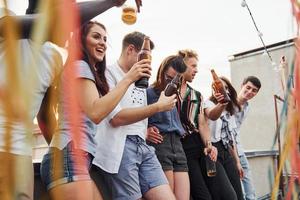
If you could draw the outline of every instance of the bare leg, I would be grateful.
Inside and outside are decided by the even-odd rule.
[[[148,191],[145,193],[144,198],[148,200],[176,200],[176,199],[169,185],[167,183],[166,185],[162,185],[152,188]]]
[[[80,200],[84,199],[89,200],[103,200],[101,195],[93,181],[89,180],[85,180],[87,181],[78,181],[60,185],[55,187],[49,191],[52,200]]]
[[[167,170],[169,171],[164,171],[165,174],[167,179],[168,179],[168,180],[170,187],[174,194],[174,174],[172,170]]]
[[[189,177],[187,172],[174,172],[174,193],[176,197],[177,200],[189,200],[190,196],[190,186]]]

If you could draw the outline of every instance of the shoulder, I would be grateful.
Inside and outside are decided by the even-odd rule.
[[[111,77],[116,77],[118,73],[118,64],[116,63],[110,65],[109,66],[108,64],[105,70],[105,75]]]
[[[195,97],[196,97],[198,101],[202,101],[203,99],[203,97],[201,93],[197,90],[192,87],[188,84],[187,86],[191,92],[192,93],[193,93]]]
[[[120,68],[118,64],[117,65],[117,61],[116,63],[109,65],[106,67],[105,74],[106,78],[111,79],[117,80],[117,82],[120,78],[120,81],[123,77],[121,73],[120,72]]]
[[[204,101],[203,107],[206,108],[210,108],[216,105],[210,100],[208,99]]]
[[[84,74],[89,73],[87,74],[92,73],[89,65],[86,61],[82,60],[78,60],[76,61],[75,61],[74,65],[75,65],[77,69],[79,74]]]
[[[45,42],[41,47],[39,52],[41,56],[41,60],[42,59],[48,63],[48,64],[53,66],[59,70],[61,70],[63,67],[63,63],[64,63],[66,59],[68,54],[66,49],[64,49],[50,42]],[[24,45],[28,45],[33,46],[34,44],[33,40],[25,39],[25,41],[23,41],[23,48],[24,46]]]
[[[75,65],[78,67],[89,67],[89,64],[84,60],[77,60],[76,62],[75,60]]]
[[[107,65],[106,70],[107,72],[114,73],[118,71],[119,69],[119,67],[116,61],[114,64]]]
[[[75,64],[77,71],[77,77],[80,78],[85,78],[95,81],[95,78],[93,72],[91,70],[89,65],[86,61],[82,60],[78,60],[74,62],[76,63]]]

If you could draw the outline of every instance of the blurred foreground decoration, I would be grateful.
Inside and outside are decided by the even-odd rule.
[[[13,125],[17,123],[23,124],[26,128],[26,135],[30,138],[27,145],[31,147],[32,143],[33,126],[31,116],[32,98],[34,98],[34,88],[38,86],[36,80],[39,56],[39,50],[45,42],[50,40],[59,45],[64,44],[66,41],[79,26],[79,15],[77,6],[75,1],[65,0],[46,0],[40,1],[38,18],[34,21],[31,32],[30,39],[31,48],[29,52],[22,52],[23,49],[18,44],[22,30],[14,16],[11,16],[7,8],[7,0],[0,0],[4,7],[4,18],[0,18],[3,22],[1,27],[4,38],[0,38],[3,45],[3,56],[1,56],[1,62],[5,63],[5,76],[4,84],[0,85],[0,102],[3,106],[2,107],[5,114],[5,135],[4,139],[6,152],[10,152],[13,146],[12,139],[13,134],[12,129]],[[69,112],[71,117],[71,121],[75,126],[71,127],[72,134],[71,137],[79,143],[81,139],[77,125],[80,121],[79,111],[75,93],[75,87],[69,88],[64,88],[64,84],[62,83],[62,94],[68,93],[70,100],[71,108]],[[79,58],[79,48],[68,48],[68,61],[65,67],[66,81],[71,82],[75,84],[76,69],[73,65],[75,60]],[[18,177],[15,177],[15,173],[14,169],[21,171],[24,166],[16,166],[15,163],[11,163],[8,173],[13,184],[9,184],[10,191],[3,191],[9,193],[14,192],[14,188],[18,181]],[[30,76],[26,78],[20,71],[24,64],[29,64]],[[31,55],[29,63],[25,62],[19,54],[19,52]],[[77,45],[75,40],[68,40],[68,47],[74,47]],[[57,158],[58,167],[62,167],[62,158]],[[84,162],[75,158],[74,161],[77,164]],[[57,127],[52,127],[53,131]]]
[[[300,183],[300,153],[299,149],[300,135],[300,125],[299,121],[300,115],[299,105],[300,101],[300,54],[299,50],[300,44],[299,30],[300,20],[300,2],[296,0],[291,0],[293,15],[295,16],[297,23],[297,38],[294,40],[296,49],[294,61],[290,68],[289,72],[291,73],[286,83],[284,98],[284,104],[280,116],[280,121],[278,127],[277,125],[276,137],[280,137],[280,133],[284,134],[283,135],[283,144],[282,151],[278,153],[280,155],[278,168],[273,185],[271,199],[273,200],[277,199],[279,188],[281,176],[282,172],[283,174],[284,167],[288,174],[288,180],[287,187],[283,188],[285,195],[284,195],[287,200],[293,199],[298,200],[299,198],[300,191],[299,187]]]

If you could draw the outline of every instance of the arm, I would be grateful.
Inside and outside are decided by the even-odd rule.
[[[117,105],[131,84],[142,77],[150,77],[150,68],[149,61],[140,61],[139,64],[133,66],[123,79],[116,85],[117,86],[105,95],[100,98],[96,87],[95,83],[89,79],[82,78],[78,79],[77,94],[77,99],[79,100],[79,104],[85,113],[93,122],[97,124],[101,122]]]
[[[117,105],[125,93],[127,89],[132,82],[128,79],[124,79],[118,83],[116,87],[104,96],[100,98],[95,84],[94,82],[88,79],[79,79],[78,82],[77,99],[79,100],[79,104],[81,108],[82,108],[84,112],[93,122],[97,124],[101,122]]]
[[[200,111],[198,119],[199,119],[198,121],[199,127],[198,127],[200,135],[200,136],[202,140],[205,145],[204,151],[205,155],[209,154],[210,158],[214,161],[218,160],[217,159],[217,155],[218,153],[217,148],[211,145],[211,138],[210,131],[208,123],[208,119],[205,115],[203,110],[201,108]]]
[[[79,2],[77,3],[80,14],[81,20],[81,24],[82,24],[90,20],[98,15],[115,6],[120,6],[127,0],[89,0],[91,1]]]
[[[136,108],[126,108],[120,111],[114,118],[110,120],[111,126],[116,127],[131,124],[142,120],[158,112],[161,112],[170,110],[175,106],[176,100],[176,96],[175,94],[169,97],[165,96],[163,91],[162,91],[159,99],[157,102],[147,106]]]
[[[203,141],[205,145],[206,143],[206,142],[211,140],[210,131],[208,123],[208,119],[204,114],[203,110],[201,110],[198,116],[198,121],[199,127],[198,127],[202,141]]]
[[[221,103],[219,102],[223,101],[224,97],[221,93],[215,93],[213,94],[216,99],[218,103],[215,105],[211,107],[205,108],[204,110],[205,114],[209,119],[214,121],[218,119],[219,118],[226,107],[227,103]]]
[[[56,102],[54,98],[58,95],[55,95],[57,92],[55,88],[53,87],[49,87],[44,97],[39,111],[37,115],[37,119],[39,127],[47,143],[50,144],[52,137],[54,131],[57,126],[57,121],[55,116],[56,104],[57,100]]]
[[[245,176],[244,175],[243,169],[240,163],[239,157],[237,151],[237,149],[235,141],[233,141],[233,147],[229,147],[229,150],[233,157],[236,163],[237,169],[241,179]]]
[[[123,4],[126,0],[93,0],[89,1],[81,2],[77,3],[81,21],[80,23],[82,24],[90,20],[100,14],[113,7],[114,6],[119,6]],[[4,30],[3,29],[4,25],[7,20],[14,19],[21,31],[20,38],[28,38],[31,36],[31,32],[34,22],[40,18],[40,14],[31,14],[29,15],[11,16],[7,16],[0,19],[0,30]],[[53,17],[52,20],[57,20],[61,14],[59,10],[64,10],[64,5],[60,5],[55,7],[57,8],[53,11],[58,15]],[[47,36],[50,37],[45,39],[53,42],[60,46],[64,45],[64,42],[59,42],[59,45],[56,41],[52,41],[53,38],[51,36]],[[2,36],[3,38],[4,32],[0,31],[0,36]],[[56,26],[52,28],[57,28],[57,21],[53,23],[56,25]],[[69,33],[65,34],[69,36]]]
[[[205,109],[205,113],[208,118],[212,120],[216,120],[220,117],[226,106],[227,105],[225,105],[218,103],[212,108],[207,108]]]
[[[38,15],[34,14],[30,15],[12,16],[6,16],[1,18],[0,21],[0,36],[3,37],[4,37],[4,30],[5,24],[10,22],[10,20],[14,20],[20,29],[21,31],[22,29],[20,37],[23,38],[28,38],[30,37],[30,33],[34,22],[38,17]]]

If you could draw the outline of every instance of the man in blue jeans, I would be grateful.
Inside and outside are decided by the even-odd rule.
[[[159,100],[155,103],[147,105],[147,98],[146,89],[137,87],[133,83],[127,91],[118,105],[98,126],[98,130],[95,138],[97,145],[95,156],[93,163],[95,166],[91,176],[95,178],[96,174],[103,174],[104,186],[101,187],[109,186],[107,193],[108,199],[117,200],[134,200],[144,198],[150,200],[176,200],[173,194],[160,164],[156,156],[154,148],[145,143],[148,122],[147,118],[158,112],[163,112],[171,109],[175,106],[176,100],[176,95],[166,97],[162,91]],[[131,68],[138,65],[150,65],[149,60],[144,59],[137,62],[138,54],[141,49],[145,35],[143,33],[135,31],[126,35],[123,39],[121,55],[115,63],[106,68],[105,76],[110,87],[110,89],[114,88]],[[150,41],[150,49],[154,48],[154,42]]]
[[[247,114],[249,110],[249,105],[248,101],[252,99],[258,92],[261,86],[260,80],[257,77],[253,76],[249,76],[244,79],[242,84],[241,89],[238,95],[238,102],[241,106],[241,111],[236,113],[235,115],[237,127],[235,131],[235,137],[237,145],[237,149],[241,165],[243,169],[244,173],[244,177],[242,180],[242,185],[244,193],[245,200],[252,200],[256,199],[255,190],[252,180],[249,164],[247,159],[240,142],[240,128],[242,123],[246,117]]]

